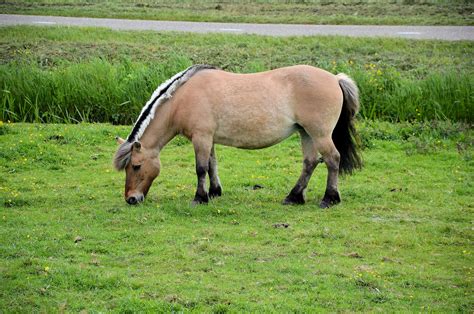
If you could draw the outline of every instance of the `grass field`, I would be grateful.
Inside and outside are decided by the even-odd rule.
[[[207,63],[235,72],[255,72],[298,64],[308,64],[320,67],[333,73],[344,72],[354,77],[360,87],[362,103],[361,116],[368,118],[394,121],[446,119],[474,122],[473,93],[474,79],[472,61],[474,44],[470,42],[419,41],[399,39],[360,39],[340,37],[305,37],[277,38],[247,35],[195,34],[143,32],[121,32],[94,28],[14,27],[0,29],[0,84],[2,88],[0,102],[1,115],[0,120],[22,122],[106,122],[131,124],[146,101],[157,85],[192,64]]]
[[[333,24],[353,24],[428,25],[474,25],[474,19],[472,15],[474,8],[473,1],[454,0],[426,0],[422,1],[406,0],[391,1],[383,0],[333,1],[321,0],[299,1],[279,1],[275,0],[253,1],[219,1],[197,0],[174,1],[154,0],[127,1],[121,0],[110,1],[84,0],[41,0],[37,1],[19,0],[0,1],[0,13],[6,13],[92,17],[127,18],[136,19],[224,22],[269,23]]]
[[[225,195],[205,206],[189,207],[195,186],[192,146],[185,140],[177,137],[162,153],[162,172],[144,204],[135,207],[127,206],[123,199],[124,174],[112,170],[111,159],[116,147],[114,135],[126,136],[130,128],[98,124],[59,125],[53,124],[0,124],[0,311],[5,312],[153,311],[260,312],[367,311],[394,312],[470,312],[473,308],[473,175],[473,131],[466,125],[445,122],[393,124],[363,120],[358,126],[363,138],[365,169],[342,179],[340,185],[343,203],[330,209],[319,210],[317,203],[323,194],[326,168],[319,166],[309,186],[306,206],[284,207],[280,203],[299,175],[301,154],[297,136],[277,146],[260,151],[246,151],[218,146],[217,151]],[[280,223],[290,224],[288,228],[274,227]],[[263,185],[263,189],[253,190],[255,184]]]

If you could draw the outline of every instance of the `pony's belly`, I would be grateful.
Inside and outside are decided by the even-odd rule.
[[[230,124],[217,129],[214,135],[214,143],[235,147],[249,149],[256,149],[268,147],[276,144],[287,138],[298,129],[297,128],[296,124],[288,122],[283,125],[274,125],[244,124],[240,123],[236,124]]]

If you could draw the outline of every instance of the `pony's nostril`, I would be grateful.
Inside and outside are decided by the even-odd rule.
[[[138,202],[136,197],[132,196],[132,197],[127,198],[127,203],[131,205],[134,205],[138,203],[136,202]]]

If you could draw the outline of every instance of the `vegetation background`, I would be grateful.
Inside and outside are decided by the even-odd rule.
[[[399,39],[327,37],[275,38],[262,36],[108,31],[104,29],[53,27],[0,27],[0,312],[97,312],[175,311],[216,312],[408,311],[473,312],[473,269],[472,241],[474,163],[473,158],[473,42],[420,41]],[[307,192],[307,204],[288,208],[279,204],[299,176],[302,155],[296,135],[271,149],[248,151],[218,146],[217,151],[225,195],[206,206],[190,207],[195,181],[192,147],[185,138],[175,138],[161,153],[163,168],[145,203],[132,208],[123,201],[123,173],[114,172],[111,165],[115,135],[126,136],[145,101],[159,83],[193,63],[210,63],[234,72],[253,72],[302,63],[318,66],[334,73],[343,71],[354,77],[361,88],[362,108],[358,123],[365,167],[354,175],[341,178],[342,204],[323,211],[316,206],[323,193],[326,169],[318,166]],[[8,1],[0,2],[0,12],[141,18],[155,18],[220,21],[307,23],[442,24],[472,25],[472,1],[260,1],[256,2],[158,1]]]
[[[133,123],[137,113],[159,83],[192,64],[207,63],[235,72],[255,72],[297,64],[309,64],[323,68],[334,73],[345,72],[355,78],[361,90],[362,107],[361,116],[365,118],[398,121],[434,119],[450,119],[454,121],[473,121],[473,80],[472,53],[474,46],[472,42],[419,41],[398,39],[361,39],[338,37],[300,37],[278,38],[251,35],[191,34],[140,32],[119,32],[103,29],[13,27],[0,29],[0,83],[3,88],[0,103],[3,121],[44,122],[90,122]]]
[[[9,0],[0,2],[0,12],[7,13],[95,17],[189,21],[224,22],[269,23],[328,24],[343,24],[352,25],[356,24],[383,25],[474,25],[474,18],[472,14],[474,7],[474,2],[467,0],[296,0],[292,1],[270,0],[263,0],[251,1],[247,0],[229,1],[187,0],[174,1],[158,0],[136,0],[132,1],[118,0],[110,1],[88,0]]]

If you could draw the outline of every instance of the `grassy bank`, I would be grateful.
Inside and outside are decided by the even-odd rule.
[[[136,19],[221,22],[267,23],[333,24],[414,25],[474,25],[472,14],[474,7],[472,1],[442,1],[438,0],[410,1],[365,0],[359,1],[323,1],[319,0],[303,1],[279,1],[275,0],[255,1],[217,1],[197,0],[174,1],[154,0],[126,1],[122,0],[108,1],[99,1],[83,0],[79,1],[65,0],[54,1],[46,0],[33,1],[17,0],[11,0],[0,3],[0,12],[5,13],[91,17],[125,18]]]
[[[393,124],[363,121],[358,126],[363,136],[365,168],[354,175],[343,177],[340,182],[343,204],[323,211],[315,206],[323,194],[326,170],[324,166],[318,167],[310,183],[306,206],[284,207],[280,203],[295,181],[302,167],[299,141],[295,136],[279,145],[265,150],[246,151],[218,146],[217,151],[224,195],[205,206],[189,207],[195,188],[194,159],[191,145],[182,139],[174,140],[162,153],[162,172],[143,206],[129,207],[123,199],[124,174],[112,171],[111,159],[116,147],[114,135],[127,135],[130,127],[115,127],[104,124],[57,125],[39,124],[0,124],[0,310],[10,312],[148,311],[247,312],[339,311],[468,312],[473,308],[471,293],[473,286],[472,264],[473,172],[472,130],[460,124],[440,123]],[[273,227],[279,223],[289,223],[289,228]],[[263,189],[253,190],[255,184],[263,185]]]
[[[233,72],[256,72],[296,64],[309,64],[323,68],[334,73],[344,72],[354,77],[361,90],[362,105],[361,116],[372,119],[383,119],[392,121],[446,119],[466,121],[474,121],[473,98],[473,70],[471,62],[473,44],[469,42],[416,41],[397,39],[359,39],[339,37],[276,38],[246,35],[205,35],[174,33],[132,32],[119,32],[102,29],[13,27],[0,29],[0,83],[2,87],[0,107],[3,121],[52,122],[97,122],[132,123],[143,105],[158,84],[193,63],[209,63]]]

